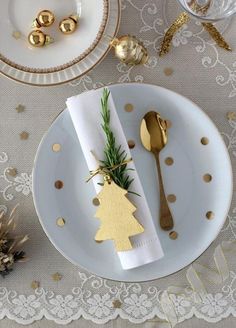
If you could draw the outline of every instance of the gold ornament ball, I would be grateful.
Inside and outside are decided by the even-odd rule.
[[[45,34],[41,31],[39,30],[35,30],[30,33],[28,37],[28,40],[31,45],[35,47],[42,47],[47,45],[53,42],[53,40],[50,36]]]
[[[122,62],[129,65],[133,65],[144,64],[147,62],[148,58],[148,54],[147,50],[144,46],[136,37],[128,35],[127,35],[116,38],[111,41],[111,46],[114,48],[115,52],[115,56]]]
[[[37,27],[38,28],[43,27],[47,27],[51,26],[54,22],[55,21],[55,17],[53,13],[51,11],[47,10],[42,10],[38,15],[36,19],[35,19],[33,23],[33,27]]]
[[[64,19],[60,22],[59,27],[62,33],[65,34],[69,34],[73,33],[76,29],[78,25],[78,16],[74,15],[73,15],[69,17]]]

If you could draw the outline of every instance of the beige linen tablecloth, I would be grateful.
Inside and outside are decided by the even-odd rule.
[[[52,322],[38,322],[34,327],[56,327],[56,323],[68,323],[83,316],[80,320],[80,327],[94,327],[94,323],[108,324],[104,327],[131,327],[136,323],[145,322],[145,327],[168,327],[160,301],[160,294],[171,285],[184,286],[188,285],[185,269],[169,277],[148,283],[136,284],[122,284],[103,280],[74,266],[61,256],[50,243],[39,224],[34,208],[31,191],[31,172],[35,154],[40,140],[57,114],[65,108],[65,100],[75,94],[110,83],[135,81],[153,83],[170,89],[182,94],[197,103],[215,122],[223,136],[230,153],[234,172],[236,161],[236,51],[236,23],[231,22],[224,34],[234,52],[227,52],[218,48],[202,29],[201,25],[191,21],[174,36],[171,52],[161,59],[156,55],[165,30],[178,13],[178,8],[175,1],[153,0],[124,0],[122,4],[122,17],[119,35],[130,33],[137,36],[147,45],[151,57],[147,65],[139,67],[127,67],[117,61],[111,52],[100,65],[87,75],[66,85],[56,87],[38,88],[19,84],[0,76],[0,208],[10,211],[16,203],[20,203],[19,216],[21,233],[30,234],[30,241],[26,244],[25,249],[30,260],[24,264],[17,264],[14,271],[4,279],[0,278],[0,323],[0,327],[13,327],[18,325],[3,317],[7,317],[21,324],[30,324],[45,317]],[[200,302],[178,295],[170,295],[177,319],[182,327],[209,327],[211,322],[221,321],[214,327],[233,327],[236,323],[231,314],[236,315],[236,264],[234,259],[235,253],[231,252],[227,257],[231,272],[230,277],[220,285],[203,280],[208,292]],[[234,196],[228,218],[219,236],[205,253],[196,262],[214,268],[213,254],[215,247],[225,240],[236,240],[236,205]],[[17,168],[17,176],[7,174],[8,168]],[[40,286],[36,291],[31,288],[32,281],[38,281]],[[51,276],[58,272],[62,279],[56,282]],[[131,322],[120,319],[108,323],[119,315]],[[195,315],[205,320],[201,322],[195,318],[185,321]],[[70,327],[77,327],[79,322],[75,322]],[[224,323],[220,320],[228,316]]]

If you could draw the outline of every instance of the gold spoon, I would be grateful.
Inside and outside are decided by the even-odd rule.
[[[162,179],[160,163],[159,158],[160,151],[164,148],[166,144],[168,139],[167,134],[167,125],[166,121],[161,118],[159,113],[153,111],[149,111],[151,112],[146,113],[142,120],[140,128],[140,134],[142,143],[145,148],[149,151],[153,153],[156,159],[159,180],[160,196],[160,225],[163,230],[171,230],[173,227],[173,219],[165,195],[163,183]]]

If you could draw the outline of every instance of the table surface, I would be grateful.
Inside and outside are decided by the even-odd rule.
[[[39,88],[18,84],[0,75],[0,129],[1,133],[0,144],[0,206],[10,210],[19,202],[19,226],[21,233],[30,234],[30,241],[26,244],[25,249],[30,260],[26,263],[16,265],[15,270],[0,283],[0,319],[7,317],[14,320],[4,319],[0,322],[0,327],[16,327],[18,323],[28,324],[41,319],[44,315],[48,318],[35,323],[34,327],[42,327],[47,319],[47,327],[56,327],[56,323],[67,323],[84,315],[80,320],[80,327],[92,327],[96,325],[92,322],[104,324],[104,327],[132,327],[135,323],[146,321],[145,327],[168,326],[158,298],[161,292],[171,285],[187,286],[186,269],[171,276],[147,284],[124,284],[109,282],[95,277],[83,270],[74,266],[61,256],[49,242],[40,225],[34,209],[31,190],[31,174],[34,158],[39,142],[58,113],[65,108],[65,100],[69,97],[87,90],[111,83],[136,81],[156,84],[173,90],[187,97],[199,105],[217,125],[224,138],[232,160],[233,170],[235,172],[236,141],[235,137],[236,127],[236,59],[235,55],[236,43],[235,35],[236,25],[230,22],[224,34],[234,52],[228,52],[217,47],[200,25],[192,20],[174,36],[170,53],[160,59],[157,54],[165,30],[179,12],[176,2],[157,0],[123,0],[122,5],[122,17],[119,35],[130,34],[142,39],[148,49],[150,56],[149,62],[144,66],[128,67],[118,62],[111,51],[102,63],[87,75],[66,85],[54,87]],[[172,299],[181,327],[198,327],[200,319],[192,318],[193,314],[205,320],[200,323],[202,327],[208,327],[225,317],[225,324],[232,328],[234,320],[229,314],[236,313],[235,270],[232,254],[227,257],[231,272],[230,278],[220,285],[204,281],[207,291],[205,299],[197,305],[178,296]],[[219,236],[210,247],[196,262],[214,267],[213,254],[215,247],[225,240],[235,240],[236,234],[235,197],[227,220]],[[82,289],[84,298],[82,303],[70,303]],[[5,172],[10,168],[17,168],[17,176],[11,176]],[[37,281],[41,284],[39,290],[32,290],[31,285],[32,281]],[[63,278],[59,281],[54,281],[52,275],[58,272]],[[119,319],[105,323],[118,315],[131,321]],[[66,311],[60,306],[63,302],[67,304]],[[158,316],[157,321],[150,320],[154,315]],[[24,106],[24,111],[19,111],[19,105]],[[221,327],[222,321],[214,326]],[[68,326],[76,326],[76,322]]]

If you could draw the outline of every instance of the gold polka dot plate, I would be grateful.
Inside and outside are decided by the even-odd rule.
[[[156,262],[130,270],[123,270],[111,240],[100,243],[94,243],[94,236],[100,222],[93,217],[97,208],[93,202],[96,195],[92,183],[85,183],[88,173],[88,169],[75,131],[68,111],[64,110],[55,120],[39,146],[35,161],[33,173],[33,195],[36,209],[41,223],[47,235],[56,248],[71,262],[95,274],[109,279],[134,282],[151,280],[169,275],[187,266],[202,254],[217,236],[224,223],[230,206],[232,193],[232,171],[228,152],[220,134],[210,119],[198,106],[182,96],[161,87],[146,84],[130,83],[109,86],[126,136],[127,140],[133,140],[135,147],[130,150],[141,181],[164,252],[164,257]],[[150,109],[158,111],[162,117],[172,121],[171,126],[168,131],[168,143],[160,154],[160,158],[164,187],[166,195],[171,195],[169,205],[172,211],[174,222],[172,235],[160,229],[159,224],[159,197],[158,178],[155,161],[151,153],[145,150],[140,141],[139,128],[142,117]],[[66,221],[63,227],[57,226],[57,218],[62,218]],[[126,104],[132,104],[134,109],[131,113],[124,110]],[[55,181],[62,181],[64,186],[60,189],[55,188]],[[52,151],[55,144],[60,144],[60,151]],[[203,178],[206,174],[210,176],[206,182]],[[202,142],[202,138],[207,138],[208,142]],[[89,91],[86,96],[91,97]]]
[[[112,39],[116,34],[118,29],[120,17],[120,4],[119,0],[46,0],[31,1],[29,0],[6,0],[1,3],[0,18],[0,29],[5,33],[1,33],[0,52],[0,72],[10,78],[27,84],[41,86],[53,85],[65,83],[81,76],[85,74],[104,58],[110,48],[108,34]],[[41,27],[41,31],[51,37],[54,42],[42,47],[34,47],[28,41],[28,36],[33,30],[32,25],[39,12],[46,9],[51,11],[55,17],[55,22],[48,27]],[[64,18],[71,15],[75,15],[79,17],[79,27],[71,34],[66,36],[59,31],[58,23]]]

